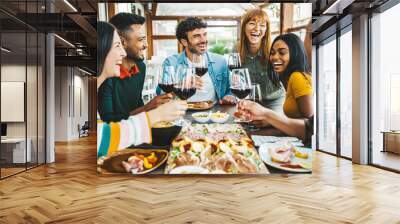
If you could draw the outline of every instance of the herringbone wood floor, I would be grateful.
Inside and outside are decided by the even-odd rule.
[[[98,177],[96,173],[95,156],[95,138],[91,137],[67,144],[57,144],[56,163],[40,167],[7,179],[0,181],[0,223],[165,223],[313,223],[400,223],[400,175],[368,166],[353,165],[350,161],[336,158],[332,156],[317,152],[315,156],[314,171],[312,175],[276,175],[260,177],[230,177],[226,178],[204,177],[186,177],[182,178],[160,177]]]

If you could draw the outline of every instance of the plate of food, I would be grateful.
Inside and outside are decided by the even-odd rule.
[[[278,169],[292,172],[303,173],[308,173],[312,171],[312,149],[303,147],[295,146],[288,142],[276,142],[274,143],[265,143],[260,146],[259,150],[259,154],[261,158],[266,164],[270,166]]]
[[[214,102],[212,101],[203,101],[199,102],[188,102],[188,110],[206,110],[210,109],[214,106]]]
[[[102,163],[99,165],[101,169],[109,173],[124,173],[141,174],[145,174],[153,171],[159,167],[167,160],[168,156],[168,151],[161,149],[126,149],[113,153],[112,155],[102,158]]]
[[[229,114],[227,113],[222,112],[218,111],[213,113],[212,113],[210,117],[211,121],[217,123],[223,123],[227,122],[229,118]]]
[[[254,147],[253,141],[244,134],[239,125],[223,124],[201,124],[193,125],[191,127],[187,127],[182,132],[172,143],[170,153],[165,171],[166,174],[178,171],[172,171],[180,167],[201,167],[199,168],[182,168],[186,174],[191,174],[191,171],[198,175],[198,170],[206,169],[208,174],[267,174],[268,171],[263,163]]]
[[[201,123],[205,123],[209,121],[210,119],[210,113],[208,112],[196,112],[198,113],[193,113],[192,116],[196,122]]]

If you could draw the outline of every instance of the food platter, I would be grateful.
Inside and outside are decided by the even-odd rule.
[[[312,170],[312,149],[303,147],[295,146],[287,142],[277,142],[273,143],[265,143],[260,146],[259,150],[259,154],[263,162],[272,167],[282,170],[291,172],[302,173],[310,173]]]
[[[166,174],[200,174],[267,174],[268,171],[255,150],[252,140],[248,137],[240,126],[236,124],[192,124],[185,127],[173,142],[171,148],[165,171]]]
[[[161,166],[167,159],[169,154],[167,150],[159,149],[127,149],[114,153],[109,156],[104,157],[98,160],[98,164],[100,169],[100,172],[105,174],[116,173],[124,173],[141,174],[145,174],[151,172]],[[128,172],[127,165],[128,163],[132,166]]]
[[[214,102],[212,101],[202,101],[200,102],[188,102],[188,110],[197,111],[206,110],[210,109],[214,106]]]

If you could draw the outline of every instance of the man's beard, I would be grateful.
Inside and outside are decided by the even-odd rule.
[[[144,60],[144,56],[140,56],[128,50],[126,50],[127,56],[125,57],[129,60],[139,61],[140,60]]]
[[[205,52],[202,53],[198,51],[193,47],[194,45],[189,44],[188,47],[189,51],[193,54],[199,54],[199,55],[204,53]],[[200,45],[203,44],[207,45],[207,42],[203,43],[198,44]]]

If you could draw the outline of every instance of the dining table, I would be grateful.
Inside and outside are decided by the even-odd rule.
[[[214,113],[217,112],[225,113],[229,114],[229,119],[223,124],[240,124],[247,135],[250,139],[253,135],[270,136],[285,136],[285,134],[278,130],[272,127],[262,128],[256,128],[248,123],[241,122],[237,123],[233,114],[237,109],[236,105],[228,105],[214,104],[210,109],[204,110],[187,110],[184,116],[184,120],[186,120],[186,125],[196,124],[197,123],[193,117],[193,113],[200,112]],[[285,170],[278,169],[269,165],[265,163],[264,164],[266,168],[262,173],[256,174],[234,174],[237,175],[254,175],[283,174],[292,173]],[[133,148],[152,149],[163,149],[170,150],[171,145],[161,146],[157,146],[146,144],[142,144]],[[156,175],[163,175],[166,168],[166,163],[165,163],[147,175],[151,176]],[[232,176],[232,174],[224,174],[222,175],[215,175],[218,176]],[[256,145],[255,148],[258,154],[259,152],[259,146]],[[214,123],[210,121],[202,124],[210,124]],[[191,175],[193,174],[185,174],[181,176]],[[210,176],[215,176],[214,174]]]

